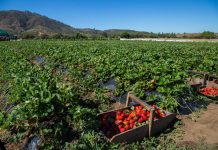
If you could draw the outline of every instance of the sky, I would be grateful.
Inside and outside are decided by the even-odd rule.
[[[218,32],[218,0],[0,0],[0,10],[26,10],[44,15],[50,18],[58,20],[73,27],[80,28],[93,28],[102,30],[109,29],[130,29],[142,31],[157,32],[193,33],[207,31]]]

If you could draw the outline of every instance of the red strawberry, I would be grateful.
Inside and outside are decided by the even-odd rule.
[[[129,126],[131,127],[129,128],[131,128],[135,127],[134,126],[133,122],[132,124],[131,122]]]
[[[121,111],[117,111],[116,113],[117,115],[121,115],[122,112]]]
[[[142,112],[140,113],[146,115],[148,113],[144,110],[139,111]]]
[[[130,124],[132,124],[136,121],[132,119],[131,119],[130,122]]]
[[[165,115],[164,113],[160,113],[159,115],[161,118],[166,116]]]
[[[118,115],[116,117],[117,120],[122,120],[124,118],[122,116]]]
[[[122,125],[118,125],[119,130],[120,129],[124,127]]]
[[[143,118],[142,117],[138,119],[138,122],[141,123],[143,122]]]
[[[122,124],[122,120],[115,120],[114,124],[115,123],[117,125],[118,125]]]
[[[141,110],[144,108],[142,106],[138,106],[138,109]]]
[[[129,116],[128,118],[134,118],[136,115],[135,111],[132,111]]]
[[[157,118],[155,115],[153,120],[155,120],[153,121],[157,120]]]
[[[148,120],[147,116],[142,116],[143,120],[143,121],[147,121]]]
[[[127,121],[123,121],[124,126],[125,125],[128,125],[129,123],[129,121],[125,120]]]
[[[119,129],[121,133],[124,132],[125,132],[125,128],[121,128]]]
[[[126,131],[130,129],[130,126],[128,125],[126,125],[125,128]]]
[[[147,112],[147,117],[150,117],[150,112]]]
[[[125,118],[125,114],[123,112],[121,115],[122,119],[124,119]]]

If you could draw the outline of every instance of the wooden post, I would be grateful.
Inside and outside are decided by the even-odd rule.
[[[149,139],[151,137],[152,131],[153,118],[153,114],[154,110],[153,107],[150,111],[149,125]]]
[[[130,102],[129,97],[130,92],[127,93],[126,103],[126,107],[128,107]]]
[[[206,86],[207,80],[208,75],[205,73],[204,76],[203,86]]]

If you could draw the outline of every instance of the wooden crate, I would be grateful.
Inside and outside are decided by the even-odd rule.
[[[218,95],[214,96],[208,95],[206,95],[202,93],[198,90],[197,92],[200,94],[205,96],[209,98],[214,100],[218,100]],[[210,87],[212,86],[206,86],[204,87],[200,88],[202,89],[206,87]],[[218,89],[218,88],[217,87],[217,89]]]
[[[205,94],[202,93],[198,91],[206,87],[213,87],[217,89],[218,89],[218,83],[216,83],[213,81],[210,80],[213,79],[217,79],[218,81],[218,77],[214,75],[211,75],[207,73],[203,72],[189,71],[189,73],[193,75],[193,74],[197,75],[195,74],[203,75],[203,78],[197,78],[190,76],[192,77],[188,78],[188,84],[196,91],[200,94],[212,99],[218,100],[218,96],[203,95]]]
[[[154,109],[151,106],[144,102],[139,99],[131,93],[129,92],[127,96],[126,107],[119,109],[114,110],[102,113],[98,115],[100,118],[105,115],[113,113],[114,115],[119,110],[130,109],[129,102],[130,104],[130,99],[131,99],[143,106],[143,107],[149,111],[150,111],[150,114],[149,123],[140,126],[115,135],[111,138],[110,139],[108,138],[109,141],[113,143],[119,143],[123,142],[130,143],[136,141],[141,140],[145,137],[150,137],[158,134],[165,130],[171,122],[175,119],[176,115],[176,114],[168,112],[169,111],[164,111],[166,115],[165,117],[157,119],[158,120],[153,121],[153,113]]]

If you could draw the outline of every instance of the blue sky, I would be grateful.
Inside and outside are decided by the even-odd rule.
[[[0,10],[27,10],[41,14],[65,23],[74,27],[83,28],[110,29],[131,29],[143,31],[156,32],[174,32],[178,33],[189,32],[200,32],[208,30],[214,32],[218,32],[218,0],[0,0]]]

